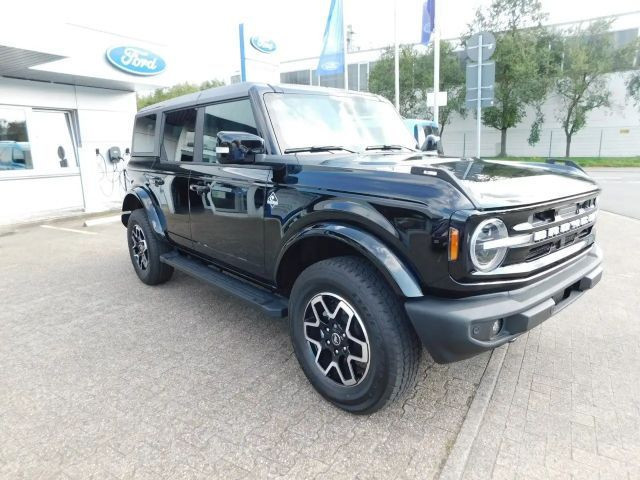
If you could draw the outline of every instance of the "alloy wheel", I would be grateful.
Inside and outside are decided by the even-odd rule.
[[[140,270],[145,270],[148,268],[149,260],[149,256],[147,244],[144,233],[141,227],[137,224],[132,227],[131,236],[132,243],[131,248],[134,260]]]
[[[307,304],[304,315],[304,335],[310,349],[314,356],[316,365],[324,375],[339,385],[346,386],[354,386],[361,382],[366,376],[370,363],[370,347],[366,329],[354,307],[341,297],[335,294],[326,292],[315,295]]]

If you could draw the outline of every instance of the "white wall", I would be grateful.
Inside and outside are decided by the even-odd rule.
[[[71,167],[55,172],[55,176],[37,170],[11,171],[0,171],[0,225],[42,217],[70,210],[100,211],[119,206],[124,192],[118,182],[118,178],[111,173],[105,178],[101,161],[96,158],[95,149],[99,148],[106,157],[108,147],[117,146],[123,151],[130,146],[133,122],[136,109],[135,92],[112,90],[0,78],[0,105],[9,105],[67,110],[76,112],[79,124],[79,133],[81,144],[78,150],[80,169]],[[30,137],[30,143],[36,143],[39,139]]]
[[[587,126],[573,137],[571,148],[571,156],[579,157],[588,156],[608,156],[619,157],[640,155],[640,108],[634,105],[626,96],[626,83],[629,73],[610,74],[608,79],[612,103],[611,108],[603,108],[592,111],[587,117]],[[515,156],[532,156],[545,157],[549,155],[557,157],[564,156],[566,144],[565,136],[558,118],[561,108],[560,98],[552,94],[543,106],[545,121],[542,127],[539,143],[532,147],[527,142],[534,117],[534,109],[528,109],[526,118],[516,127],[507,131],[507,154]],[[476,156],[476,127],[475,112],[471,111],[465,120],[457,115],[445,128],[443,140],[446,155],[460,156],[464,154],[468,156]],[[500,131],[485,126],[482,131],[482,146],[481,155],[486,156],[496,156],[500,149]],[[600,140],[602,135],[602,144],[600,153]]]

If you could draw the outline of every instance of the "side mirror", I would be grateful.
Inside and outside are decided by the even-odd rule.
[[[429,134],[426,139],[422,147],[422,151],[432,152],[436,152],[442,154],[443,149],[442,148],[441,139],[439,135]]]
[[[265,154],[264,139],[256,135],[244,132],[222,131],[217,134],[216,152],[219,162],[228,164],[235,163],[254,163],[256,154]]]

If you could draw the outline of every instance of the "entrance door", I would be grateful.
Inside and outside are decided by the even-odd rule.
[[[29,134],[32,139],[32,155],[36,168],[49,173],[56,172],[64,172],[69,170],[78,171],[78,160],[72,127],[72,120],[71,113],[67,111],[47,110],[33,110],[29,125],[30,130]],[[64,158],[60,159],[58,153],[60,146],[64,151]]]

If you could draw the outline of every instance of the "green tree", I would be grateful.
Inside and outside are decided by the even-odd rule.
[[[420,55],[411,45],[404,45],[399,48],[400,56],[399,64],[400,100],[400,114],[406,117],[414,116],[420,108],[419,104],[426,95],[426,91],[433,82],[433,72],[429,70],[425,55]],[[369,77],[369,91],[381,95],[393,102],[395,98],[394,51],[393,47],[388,47],[371,69]]]
[[[565,156],[569,157],[570,153],[572,137],[585,126],[589,112],[596,109],[610,106],[611,92],[608,87],[607,74],[628,64],[628,58],[635,49],[635,44],[622,48],[616,48],[613,42],[613,37],[608,33],[611,21],[597,21],[585,27],[579,26],[569,31],[564,42],[564,62],[562,74],[556,82],[556,91],[560,98],[562,107],[558,114],[558,119],[561,123],[566,137],[566,147]]]
[[[410,46],[403,46],[401,50],[400,63],[400,113],[406,117],[425,117],[431,113],[431,109],[426,104],[426,94],[433,90],[433,49],[420,53]],[[454,112],[465,116],[465,80],[463,68],[450,43],[442,41],[440,60],[440,89],[448,92],[447,107],[441,107],[439,117],[441,135],[446,125],[450,123]],[[394,53],[392,48],[388,48],[384,53],[380,61],[375,64],[371,70],[369,80],[369,87],[370,91],[384,96],[394,102]]]
[[[627,93],[629,97],[633,100],[636,106],[640,108],[640,71],[638,72],[634,72],[629,78],[627,82]]]
[[[186,82],[174,85],[170,87],[155,89],[151,95],[143,96],[137,95],[137,106],[138,110],[150,105],[166,100],[187,94],[211,88],[222,86],[226,83],[218,80],[207,80],[207,81],[197,84]]]
[[[530,106],[538,108],[552,86],[552,80],[556,70],[557,60],[551,47],[553,35],[541,25],[546,16],[538,0],[494,0],[487,12],[481,9],[477,11],[473,22],[469,27],[469,35],[481,31],[492,31],[496,37],[496,49],[492,58],[496,63],[496,83],[494,93],[494,106],[483,110],[483,123],[501,131],[500,156],[507,156],[506,146],[508,130],[521,123],[526,114],[526,108]],[[532,128],[539,128],[539,116]],[[534,142],[536,136],[534,131],[530,137]]]

